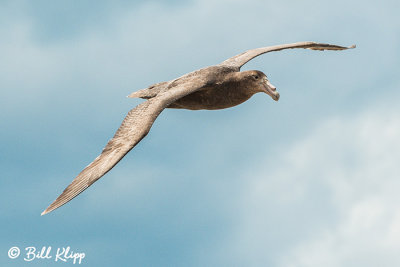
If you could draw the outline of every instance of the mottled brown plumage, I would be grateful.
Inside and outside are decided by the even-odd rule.
[[[279,98],[279,94],[276,89],[268,80],[265,74],[256,70],[240,72],[240,68],[247,62],[255,57],[268,52],[294,48],[303,48],[315,50],[344,50],[355,46],[348,47],[310,42],[300,42],[296,43],[266,47],[250,50],[230,58],[217,65],[208,67],[189,73],[171,81],[158,83],[129,95],[128,97],[138,97],[148,100],[129,111],[113,138],[107,144],[100,155],[81,172],[63,192],[42,214],[43,215],[52,211],[67,203],[94,183],[112,168],[138,143],[146,136],[158,115],[166,108],[172,108],[196,110],[204,109],[211,110],[229,108],[243,103],[256,93],[264,92],[271,96],[276,102]]]

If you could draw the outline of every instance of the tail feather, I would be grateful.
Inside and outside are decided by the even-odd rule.
[[[129,98],[141,98],[148,99],[148,93],[146,93],[146,90],[148,89],[142,89],[138,91],[136,91],[132,93],[127,96]]]
[[[150,86],[147,88],[136,91],[127,96],[129,98],[138,98],[149,99],[155,97],[160,92],[164,89],[165,89],[169,82],[159,82],[161,83],[154,84]]]

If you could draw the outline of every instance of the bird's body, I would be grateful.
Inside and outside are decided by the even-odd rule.
[[[112,168],[137,144],[146,136],[158,115],[166,108],[197,110],[203,109],[212,110],[229,108],[243,103],[256,93],[263,92],[271,96],[276,102],[279,98],[279,94],[276,89],[268,80],[266,75],[260,71],[254,70],[241,72],[240,68],[251,59],[264,53],[294,48],[304,48],[316,50],[343,50],[354,47],[345,47],[334,45],[309,42],[297,43],[253,49],[232,57],[217,65],[208,67],[191,72],[171,81],[158,83],[130,94],[128,97],[147,99],[129,112],[114,136],[107,144],[100,155],[80,173],[64,191],[41,215],[45,214],[65,204],[89,187]]]
[[[177,79],[167,82],[163,82],[149,86],[148,88],[137,91],[127,97],[139,97],[145,99],[150,99],[179,85],[199,88],[198,90],[181,98],[170,104],[167,108],[185,109],[194,110],[213,110],[229,108],[240,104],[246,101],[253,95],[258,92],[257,87],[251,86],[254,85],[245,78],[251,77],[252,74],[257,75],[261,78],[266,75],[259,71],[254,71],[240,72],[237,68],[222,66],[211,66],[187,74]]]

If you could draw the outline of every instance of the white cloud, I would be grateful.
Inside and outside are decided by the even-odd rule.
[[[255,264],[269,263],[275,266],[396,266],[400,264],[400,196],[398,192],[400,185],[400,137],[400,122],[398,111],[387,108],[375,108],[374,110],[347,117],[330,118],[317,127],[307,136],[294,144],[281,148],[281,152],[273,160],[271,153],[264,159],[265,165],[253,168],[242,178],[249,180],[242,198],[242,214],[238,215],[240,222],[236,228],[236,233],[227,241],[236,258]]]

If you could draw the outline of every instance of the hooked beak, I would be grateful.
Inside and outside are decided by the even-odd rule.
[[[275,86],[273,85],[267,80],[265,84],[264,83],[265,93],[267,93],[273,100],[278,101],[280,96],[280,95],[277,91]]]

